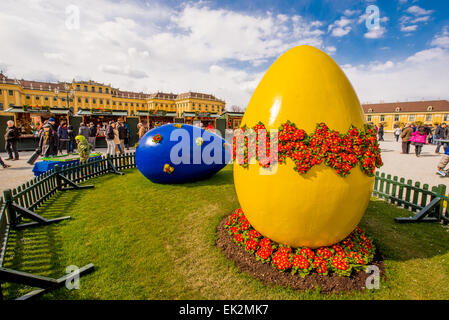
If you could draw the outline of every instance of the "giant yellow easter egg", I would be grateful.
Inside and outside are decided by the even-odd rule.
[[[333,169],[323,163],[312,167],[308,172],[301,174],[294,170],[294,162],[288,158],[285,164],[279,164],[270,170],[261,168],[257,163],[244,167],[234,162],[234,179],[236,191],[240,204],[251,225],[263,235],[279,243],[295,247],[304,246],[313,248],[335,244],[345,238],[359,223],[369,203],[374,178],[364,173],[359,166],[355,166],[347,176],[342,177]],[[339,66],[325,53],[311,46],[299,46],[289,50],[276,60],[263,77],[253,94],[242,120],[242,126],[254,127],[260,120],[268,130],[277,128],[289,120],[308,133],[313,133],[318,123],[324,123],[331,129],[343,133],[347,133],[351,125],[363,131],[364,123],[362,110],[357,96],[351,84]]]

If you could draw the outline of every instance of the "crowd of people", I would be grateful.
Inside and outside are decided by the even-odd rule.
[[[393,132],[397,143],[401,138],[402,150],[401,154],[409,154],[411,144],[415,147],[415,153],[416,157],[420,157],[424,144],[430,144],[435,145],[435,154],[440,154],[441,149],[444,151],[441,159],[437,166],[437,173],[443,176],[449,176],[449,172],[445,168],[449,162],[449,128],[445,122],[438,125],[416,125],[412,123],[407,123],[402,127],[396,127]],[[383,137],[384,135],[384,128],[382,124],[376,127],[375,125],[379,141],[384,141]]]
[[[49,157],[62,155],[65,150],[67,155],[75,152],[75,147],[80,154],[80,143],[82,143],[82,150],[86,149],[85,144],[88,144],[89,152],[95,150],[97,137],[103,135],[107,143],[107,153],[111,155],[118,153],[123,154],[125,150],[129,150],[129,142],[130,132],[129,127],[126,123],[110,121],[105,127],[99,125],[95,126],[92,122],[87,125],[81,122],[77,135],[72,125],[68,124],[63,120],[57,126],[55,118],[51,118],[42,124],[38,133],[38,147],[36,151],[44,157]],[[9,156],[6,160],[10,160],[14,161],[19,160],[18,143],[20,136],[20,131],[15,125],[13,120],[7,121],[7,127],[5,135],[5,149]],[[0,156],[0,165],[4,168],[11,167]]]

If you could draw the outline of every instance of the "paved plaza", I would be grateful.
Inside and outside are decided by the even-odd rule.
[[[424,145],[421,157],[416,157],[414,153],[414,147],[411,145],[410,154],[400,154],[401,150],[401,142],[396,142],[391,134],[386,134],[385,141],[380,142],[384,166],[378,170],[385,173],[398,176],[428,184],[432,186],[440,184],[449,184],[449,178],[442,177],[436,174],[436,166],[442,154],[435,154],[435,145]],[[34,177],[32,170],[32,166],[26,163],[32,152],[20,152],[20,161],[5,161],[13,167],[6,169],[0,168],[0,191],[9,188],[15,187],[25,182]],[[4,152],[0,154],[4,160],[8,157]],[[96,149],[104,154],[107,149]]]

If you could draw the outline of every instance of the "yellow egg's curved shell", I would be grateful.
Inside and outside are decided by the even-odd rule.
[[[304,246],[314,248],[333,244],[343,239],[354,229],[361,219],[369,203],[374,178],[366,176],[357,165],[346,178],[339,176],[335,170],[323,164],[314,167],[304,175],[294,171],[294,163],[288,158],[287,163],[278,165],[272,172],[262,168],[257,164],[250,164],[248,169],[234,162],[234,182],[240,204],[251,225],[264,235],[277,242],[295,247]],[[346,134],[352,124],[362,130],[364,122],[360,103],[348,79],[336,63],[325,53],[311,46],[300,46],[291,49],[284,54],[269,68],[253,94],[242,120],[242,126],[254,127],[260,120],[268,129],[277,129],[282,124],[289,120],[311,135],[315,129],[317,123],[323,122],[332,130]]]

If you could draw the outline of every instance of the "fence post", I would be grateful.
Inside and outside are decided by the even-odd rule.
[[[12,197],[12,193],[11,189],[7,189],[3,191],[4,199],[6,207],[7,220],[10,225],[14,228],[16,224],[17,220],[17,216],[14,208],[12,205],[12,201],[13,201]]]
[[[443,204],[445,200],[441,199],[438,209],[438,218],[441,222],[444,208]],[[442,184],[441,184],[439,185],[438,186],[438,195],[445,196],[446,194],[446,185]]]
[[[57,190],[61,191],[62,187],[60,176],[61,171],[61,167],[59,165],[55,165],[54,170],[54,172],[56,180],[56,184]]]

